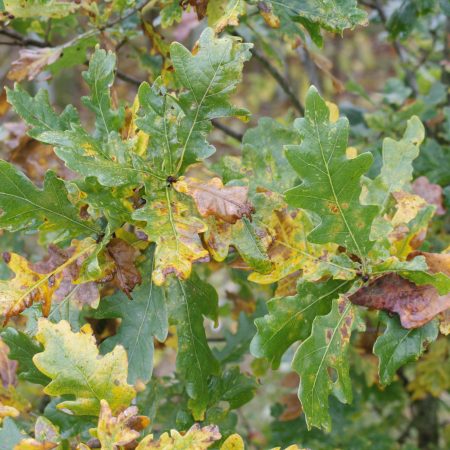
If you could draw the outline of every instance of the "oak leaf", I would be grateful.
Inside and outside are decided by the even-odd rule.
[[[412,189],[415,194],[423,198],[428,203],[436,206],[436,215],[444,215],[446,211],[443,205],[443,190],[441,186],[430,182],[427,177],[421,176],[416,179],[412,184]]]
[[[61,56],[62,48],[57,47],[53,48],[46,47],[48,48],[24,49],[19,51],[19,59],[13,61],[11,68],[7,75],[8,79],[16,81],[21,81],[25,79],[30,81],[37,77],[47,66],[55,62]]]
[[[209,261],[209,252],[203,248],[199,234],[205,232],[207,227],[203,221],[189,214],[187,206],[183,203],[160,198],[153,201],[149,201],[144,207],[137,210],[133,213],[133,219],[148,222],[144,229],[148,236],[149,240],[156,243],[155,258],[155,265],[152,276],[154,282],[158,286],[162,285],[171,273],[182,279],[189,278],[194,262]]]
[[[173,186],[177,191],[191,196],[194,200],[200,215],[204,217],[213,216],[229,223],[233,224],[244,216],[250,218],[253,211],[253,207],[248,199],[248,186],[224,186],[222,180],[217,177],[212,178],[206,181],[196,179],[192,177],[186,176],[179,179]]]
[[[146,417],[137,415],[138,410],[136,406],[129,407],[119,414],[117,417],[113,416],[111,409],[106,400],[101,400],[101,405],[98,426],[95,432],[96,436],[100,442],[102,449],[113,450],[118,450],[136,440],[140,435],[140,431],[148,426],[151,421]]]
[[[445,295],[440,295],[435,287],[428,285],[418,286],[412,282],[405,279],[394,273],[383,276],[375,280],[368,285],[363,287],[355,293],[349,296],[350,301],[355,304],[373,309],[383,310],[399,314],[402,326],[407,329],[420,327],[432,320],[435,316],[449,308],[450,308],[450,293]]]
[[[134,264],[138,253],[135,248],[120,238],[114,238],[107,244],[107,250],[108,254],[113,260],[115,264],[112,282],[130,298],[131,293],[136,285],[141,283],[141,274]]]
[[[171,449],[184,450],[204,450],[208,448],[221,438],[218,427],[214,425],[209,425],[202,428],[199,424],[195,424],[184,434],[180,434],[178,431],[174,430],[162,434],[158,440],[154,439],[153,435],[149,435],[143,439],[137,447],[136,450],[148,450],[153,449],[158,450],[167,450]]]
[[[70,325],[67,321],[63,320],[55,325],[46,319],[40,318],[38,324],[38,331],[36,338],[44,347],[44,351],[35,355],[33,361],[37,368],[52,380],[44,389],[45,393],[52,396],[74,395],[76,399],[63,401],[56,406],[60,409],[66,409],[77,415],[97,415],[100,410],[100,403],[102,399],[107,400],[114,413],[124,407],[128,406],[135,395],[135,391],[133,387],[127,384],[127,374],[128,368],[126,352],[122,346],[116,346],[111,353],[100,356],[90,326],[84,326],[79,333],[72,332]]]

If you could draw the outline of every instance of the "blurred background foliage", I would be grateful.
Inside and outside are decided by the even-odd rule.
[[[427,177],[423,182],[435,184],[441,208],[422,248],[437,253],[449,247],[450,216],[446,211],[450,206],[450,16],[449,0],[368,0],[357,3],[367,14],[367,24],[335,34],[301,23],[266,13],[266,2],[238,1],[236,17],[224,24],[223,31],[254,43],[253,58],[245,67],[243,79],[232,102],[253,112],[247,123],[232,119],[216,122],[210,140],[218,150],[211,162],[222,161],[218,168],[223,175],[233,168],[233,157],[241,154],[240,140],[246,129],[256,126],[260,117],[269,116],[287,124],[303,113],[303,98],[312,83],[350,119],[351,144],[355,149],[373,152],[375,159],[370,175],[375,176],[380,168],[383,137],[401,138],[407,119],[417,114],[426,126],[426,138],[415,164],[415,177]],[[243,272],[211,263],[199,269],[219,293],[220,323],[208,325],[208,339],[222,365],[229,370],[229,386],[223,385],[228,405],[211,397],[205,421],[218,424],[223,435],[238,430],[253,450],[297,443],[313,449],[444,449],[450,446],[450,344],[444,336],[433,342],[422,359],[403,368],[392,385],[381,389],[377,373],[377,359],[370,353],[378,331],[375,319],[369,332],[359,336],[351,356],[354,402],[351,406],[332,401],[333,430],[329,435],[317,430],[307,431],[296,391],[298,380],[289,367],[292,353],[285,354],[279,371],[271,371],[266,360],[251,358],[248,348],[255,331],[253,319],[266,313],[265,301],[273,295],[274,287],[249,286]],[[14,2],[3,0],[0,21],[0,76],[4,87],[19,81],[32,93],[43,87],[49,91],[52,103],[61,110],[68,104],[80,107],[80,99],[87,91],[81,75],[96,44],[117,53],[118,65],[113,93],[116,104],[133,103],[139,84],[161,76],[169,87],[175,87],[167,45],[175,39],[191,49],[207,24],[214,25],[214,8],[226,7],[226,1],[196,2],[167,0],[139,2],[125,0],[68,2],[74,10],[54,12],[47,2],[36,2],[37,12],[29,17],[15,17]],[[168,428],[188,429],[193,418],[187,413],[187,399],[180,382],[173,378],[176,340],[170,338],[163,344],[156,344],[154,379],[137,397],[141,412],[152,419],[151,429],[157,433]],[[26,128],[7,104],[3,88],[0,94],[0,157],[18,165],[36,184],[42,184],[44,173],[51,168],[68,180],[73,175],[54,155],[51,148],[25,135]],[[53,310],[54,317],[69,320],[75,315],[92,325],[99,343],[116,332],[118,324],[113,320],[91,318],[65,303]],[[19,235],[0,232],[0,249],[14,250],[36,261],[45,253],[33,235]],[[90,424],[56,411],[54,402],[43,402],[39,407],[56,425],[63,423],[68,435],[87,429]],[[34,327],[34,307],[28,310],[26,328]],[[24,385],[24,398],[35,399],[33,387]],[[86,124],[93,118],[85,108],[81,108]],[[0,265],[0,278],[8,278],[6,265]],[[237,362],[246,376],[233,371]],[[211,8],[207,18],[202,8]],[[31,404],[21,405],[31,412]],[[0,449],[10,449],[0,442]]]

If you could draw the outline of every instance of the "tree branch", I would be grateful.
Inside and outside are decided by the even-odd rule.
[[[302,115],[304,115],[304,108],[292,90],[288,82],[278,70],[276,67],[272,65],[270,61],[266,58],[254,48],[252,48],[251,53],[272,76],[277,82],[281,88],[283,90],[290,100],[295,109]]]

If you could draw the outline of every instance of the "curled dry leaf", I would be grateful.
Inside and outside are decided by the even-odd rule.
[[[113,238],[109,243],[107,247],[108,254],[115,264],[112,281],[114,285],[123,291],[126,295],[130,297],[131,293],[136,285],[142,283],[141,274],[134,264],[138,253],[135,248],[122,239],[117,238]]]
[[[436,206],[436,215],[444,215],[446,211],[443,206],[443,191],[441,186],[437,184],[430,183],[427,177],[421,176],[414,181],[412,185],[413,192],[417,195],[423,198],[428,203]]]
[[[101,406],[98,426],[96,434],[102,448],[116,450],[131,443],[140,436],[139,431],[145,428],[149,425],[150,421],[147,417],[137,415],[138,410],[136,406],[129,407],[119,414],[117,417],[113,416],[112,412],[106,400],[101,400]]]
[[[45,47],[47,48],[27,49],[23,49],[19,51],[19,59],[13,62],[10,70],[8,73],[8,79],[16,81],[21,81],[25,79],[31,81],[49,65],[55,62],[59,57],[62,51],[60,47],[53,48]]]
[[[72,246],[66,249],[62,249],[52,244],[49,245],[48,256],[38,263],[32,264],[32,268],[38,272],[44,274],[54,271],[66,264],[69,259],[74,260],[69,265],[65,266],[61,272],[61,282],[53,297],[53,301],[57,302],[61,301],[70,294],[72,300],[82,305],[86,305],[97,308],[100,297],[99,290],[96,282],[79,283],[78,280],[83,263],[89,254],[89,252],[81,253],[83,249],[94,242],[89,239],[81,241],[73,241]],[[74,254],[79,254],[78,258],[73,259]]]
[[[440,296],[435,287],[427,285],[419,286],[395,274],[390,273],[375,280],[367,286],[361,288],[354,294],[349,296],[350,301],[355,304],[373,309],[382,310],[398,314],[403,327],[408,329],[420,327],[432,320],[436,316],[450,307],[450,294]]]
[[[234,224],[239,219],[243,217],[250,217],[253,211],[253,207],[248,199],[248,186],[224,186],[222,180],[217,177],[212,178],[206,181],[199,180],[191,177],[183,177],[174,184],[174,188],[179,192],[189,195],[193,198],[200,214],[204,217],[213,216],[222,220],[228,223]]]
[[[203,450],[207,449],[217,441],[221,439],[221,435],[217,426],[213,425],[209,425],[202,428],[199,424],[194,424],[184,435],[175,430],[171,430],[169,435],[166,431],[158,440],[154,440],[153,435],[149,435],[142,440],[136,449],[137,450],[141,450],[158,449],[162,450],[169,449]]]
[[[9,386],[15,386],[17,383],[16,371],[17,369],[17,361],[10,360],[8,356],[9,354],[9,347],[0,338],[0,377],[3,387],[6,388]]]
[[[62,300],[67,295],[76,289],[76,298],[83,303],[96,304],[99,298],[97,287],[91,283],[74,286],[72,282],[77,279],[82,260],[95,248],[95,242],[89,239],[81,241],[74,241],[74,245],[65,251],[53,245],[49,247],[49,256],[39,263],[31,264],[23,257],[15,253],[3,252],[3,259],[10,269],[15,273],[15,277],[10,280],[0,282],[0,314],[5,316],[5,325],[11,317],[16,316],[35,303],[42,302],[42,311],[44,316],[48,315],[50,311],[52,300]]]

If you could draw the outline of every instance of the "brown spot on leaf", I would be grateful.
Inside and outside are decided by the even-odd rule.
[[[450,294],[440,296],[437,290],[432,286],[427,285],[423,286],[418,286],[411,282],[395,274],[388,274],[377,279],[367,286],[361,288],[354,294],[348,297],[352,303],[372,309],[383,310],[399,315],[401,323],[404,328],[417,328],[422,326],[430,321],[437,315],[450,307]]]

